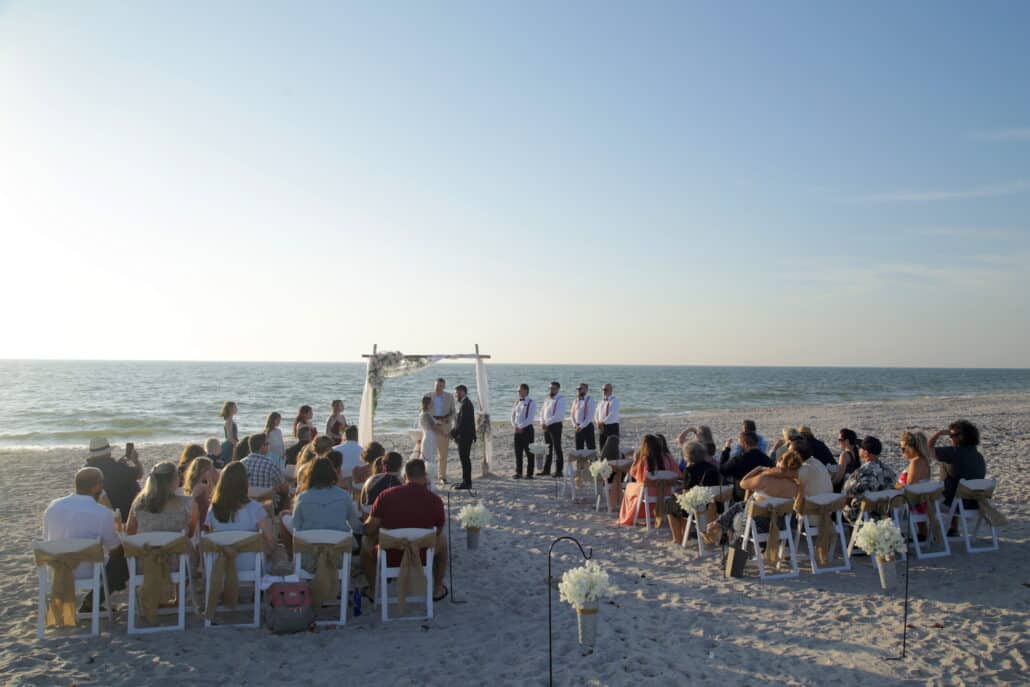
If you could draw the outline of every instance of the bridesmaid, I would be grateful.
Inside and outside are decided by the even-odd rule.
[[[264,431],[267,437],[269,444],[269,451],[268,455],[279,464],[281,469],[285,464],[285,450],[284,441],[280,427],[282,417],[280,413],[276,412],[272,412],[268,417],[265,424]]]
[[[310,427],[313,432],[312,437],[316,432],[313,423],[313,408],[309,405],[301,405],[293,424],[293,436],[299,439],[299,431],[301,427],[306,426]]]
[[[224,433],[225,439],[222,444],[220,457],[223,465],[231,462],[235,448],[239,442],[238,429],[235,419],[238,409],[237,404],[232,401],[226,401],[223,405],[220,414],[224,421]]]

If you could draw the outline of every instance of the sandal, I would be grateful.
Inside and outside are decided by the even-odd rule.
[[[438,602],[446,598],[449,594],[449,590],[446,585],[443,585],[443,593],[438,596],[434,595],[433,598],[434,602]]]

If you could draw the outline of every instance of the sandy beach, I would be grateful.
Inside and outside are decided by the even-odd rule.
[[[809,424],[827,443],[842,426],[882,438],[886,449],[884,460],[899,469],[898,437],[905,428],[937,429],[962,416],[981,428],[989,476],[1001,481],[994,500],[1011,522],[1002,532],[1001,552],[971,555],[954,545],[952,557],[911,563],[908,656],[904,661],[887,661],[900,653],[902,595],[885,596],[868,558],[857,558],[852,572],[814,576],[804,568],[799,579],[760,583],[750,567],[746,579],[724,579],[717,557],[698,561],[695,551],[670,544],[668,527],[652,532],[614,525],[615,516],[556,497],[551,480],[514,481],[510,431],[497,433],[495,478],[475,482],[479,495],[495,517],[478,550],[468,551],[454,520],[453,596],[464,603],[441,602],[432,621],[382,624],[369,605],[343,629],[276,637],[263,630],[207,629],[193,616],[186,632],[127,637],[124,607],[99,638],[35,640],[37,578],[30,551],[48,501],[68,493],[86,450],[0,451],[3,519],[10,533],[0,546],[0,681],[9,685],[207,685],[338,684],[345,680],[372,679],[379,685],[539,685],[547,683],[547,548],[555,537],[571,534],[591,549],[621,591],[602,608],[596,648],[585,653],[576,642],[576,614],[553,593],[555,683],[571,685],[649,685],[679,683],[725,685],[966,685],[1026,683],[1030,656],[1030,510],[1027,474],[1030,469],[1030,394],[813,406],[789,406],[631,420],[623,425],[623,435],[636,443],[646,430],[674,436],[687,424],[710,424],[719,444],[735,434],[743,417],[754,418],[762,435],[774,439],[783,425]],[[144,465],[175,458],[182,446],[160,445],[141,449]],[[575,548],[562,543],[553,558],[557,574],[580,562]],[[383,442],[409,453],[410,441],[394,435]],[[467,496],[452,497],[455,513]]]

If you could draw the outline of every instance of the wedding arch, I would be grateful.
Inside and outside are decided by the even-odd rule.
[[[442,360],[473,359],[475,363],[476,391],[478,402],[478,414],[476,422],[477,439],[483,451],[482,475],[487,477],[492,459],[492,435],[490,422],[489,389],[487,374],[484,361],[491,356],[480,354],[479,345],[475,344],[475,353],[459,354],[406,354],[396,351],[378,352],[378,346],[374,344],[372,353],[363,355],[368,362],[359,411],[359,441],[363,446],[374,440],[374,418],[379,397],[386,379],[405,376]]]

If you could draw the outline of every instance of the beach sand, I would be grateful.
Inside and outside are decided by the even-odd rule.
[[[463,533],[454,521],[454,596],[463,603],[441,602],[432,621],[382,623],[369,604],[343,629],[276,637],[263,630],[209,629],[193,616],[186,632],[129,637],[125,634],[123,593],[117,621],[98,638],[35,640],[37,578],[30,551],[48,501],[68,493],[84,450],[0,451],[3,520],[9,533],[0,546],[0,681],[8,685],[270,685],[274,684],[327,685],[366,679],[378,685],[543,685],[548,675],[547,551],[554,537],[576,536],[610,574],[620,593],[602,607],[596,648],[590,653],[577,645],[575,612],[553,593],[555,683],[580,685],[671,684],[755,685],[1027,684],[1030,655],[1030,549],[1027,545],[1030,394],[709,412],[624,422],[623,435],[638,442],[644,431],[662,431],[671,439],[687,424],[710,424],[719,443],[736,434],[742,417],[754,418],[762,435],[774,440],[782,426],[807,423],[829,444],[842,426],[880,437],[887,448],[885,460],[899,469],[898,437],[909,426],[933,431],[962,416],[980,425],[989,476],[1000,480],[995,502],[1011,521],[1002,532],[1001,552],[970,555],[954,544],[952,557],[911,563],[908,658],[890,662],[901,650],[902,594],[884,595],[868,558],[856,558],[853,572],[814,576],[803,567],[800,579],[759,582],[751,566],[745,579],[724,579],[717,557],[697,561],[695,551],[670,544],[668,527],[656,531],[614,526],[615,516],[555,496],[551,480],[514,481],[510,431],[497,433],[496,479],[476,480],[477,493],[496,516],[475,551],[466,550]],[[555,548],[555,574],[581,563],[576,547],[564,541]],[[177,457],[180,445],[142,448],[144,464]],[[411,452],[405,436],[384,441]],[[467,497],[452,496],[454,514]]]

